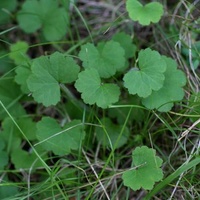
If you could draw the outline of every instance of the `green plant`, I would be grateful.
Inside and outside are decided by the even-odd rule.
[[[193,123],[199,115],[199,93],[195,92],[189,99],[188,104],[185,90],[192,94],[190,86],[198,75],[198,42],[194,42],[192,53],[195,59],[193,63],[184,58],[192,55],[186,44],[180,56],[175,59],[154,44],[154,39],[160,36],[156,31],[163,25],[159,22],[164,12],[164,6],[158,2],[149,2],[145,5],[136,0],[127,0],[126,9],[131,20],[127,20],[126,16],[120,14],[108,27],[124,25],[124,21],[129,22],[120,31],[112,30],[108,38],[96,31],[89,32],[89,36],[85,36],[83,31],[92,29],[93,16],[89,24],[86,19],[88,14],[83,15],[79,10],[79,2],[59,0],[40,0],[20,2],[9,0],[6,4],[0,3],[3,9],[13,13],[6,17],[0,17],[0,22],[11,23],[13,17],[19,26],[17,32],[19,36],[25,36],[11,43],[7,42],[7,34],[13,36],[11,27],[1,32],[5,46],[9,44],[9,48],[0,47],[0,118],[1,122],[0,139],[0,166],[2,178],[0,190],[0,199],[43,199],[47,198],[60,199],[98,199],[102,198],[115,199],[126,196],[129,200],[130,190],[148,192],[144,198],[149,199],[156,195],[181,175],[192,169],[197,173],[195,167],[199,164],[198,149],[187,153],[187,148],[191,148],[191,144],[197,144],[192,139],[186,148],[178,138],[177,131],[185,133],[183,125]],[[137,28],[148,31],[148,24],[156,36],[144,44],[138,35]],[[195,76],[190,74],[186,77],[184,69],[179,67],[179,59],[185,64],[191,63],[196,66],[191,69]],[[181,159],[177,161],[175,157],[182,155],[189,158],[184,166]],[[104,6],[116,14],[117,10],[107,4],[98,4]],[[193,177],[185,177],[186,183],[196,183]],[[194,123],[186,132],[199,127]],[[194,130],[193,134],[198,135],[198,130]],[[32,40],[38,43],[32,44]],[[162,40],[156,43],[162,44]]]

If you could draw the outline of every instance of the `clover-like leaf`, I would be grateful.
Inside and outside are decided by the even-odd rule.
[[[63,54],[56,52],[49,57],[47,56],[42,56],[34,60],[31,67],[32,73],[28,79],[27,82],[29,90],[31,91],[34,98],[38,103],[42,103],[46,106],[54,105],[58,103],[60,99],[60,88],[59,83],[70,83],[76,80],[78,73],[80,69],[73,59],[69,57],[65,57]]]
[[[163,14],[164,13],[162,4],[161,4],[157,2],[152,2],[147,4],[143,6],[138,0],[127,0],[126,4],[126,8],[128,12],[131,19],[135,21],[140,21],[138,22],[142,25],[149,25],[151,22],[156,23],[158,22]]]
[[[54,0],[36,0],[34,1],[26,0],[24,4],[22,5],[22,9],[18,12],[17,17],[18,22],[20,27],[27,33],[33,33],[39,29],[42,28],[42,32],[48,41],[57,40],[61,39],[67,32],[67,27],[69,19],[68,18],[68,14],[64,8],[59,8],[58,6],[58,2]]]
[[[119,98],[120,92],[118,85],[106,83],[101,83],[101,79],[96,69],[90,68],[92,69],[86,69],[86,70],[79,73],[78,78],[75,84],[76,89],[80,92],[81,92],[81,96],[85,103],[87,103],[91,105],[96,103],[97,105],[98,106],[102,108],[106,108],[113,103],[117,102]]]
[[[143,97],[145,98],[151,94],[153,90],[157,91],[158,90],[163,86],[165,77],[164,73],[166,69],[166,63],[164,58],[156,51],[152,50],[148,48],[140,51],[138,56],[139,62],[139,70],[138,68],[134,68],[127,73],[125,75],[123,79],[124,81],[124,86],[129,89],[128,90],[130,94],[138,94],[138,96]]]
[[[81,46],[81,50],[79,54],[80,59],[83,61],[83,67],[86,68],[93,68],[97,70],[101,78],[108,78],[112,76],[119,70],[124,67],[125,63],[125,59],[124,57],[125,53],[123,48],[122,48],[118,42],[112,41],[108,41],[110,42],[103,43],[99,43],[97,47],[90,43],[84,44],[86,45]]]
[[[132,161],[133,169],[128,170],[124,172],[122,178],[125,186],[129,187],[133,190],[135,191],[141,189],[139,188],[143,188],[147,190],[151,190],[156,182],[160,181],[163,177],[163,173],[161,168],[160,168],[162,164],[162,159],[157,156],[156,157],[156,153],[154,149],[151,149],[145,146],[141,146],[143,147],[137,147],[132,153]]]
[[[175,101],[180,101],[183,99],[184,95],[184,91],[182,87],[186,84],[186,79],[185,75],[182,71],[177,69],[177,65],[175,61],[173,59],[163,56],[163,57],[167,64],[167,68],[164,74],[165,76],[164,84],[162,88],[161,89],[157,91],[153,91],[151,95],[146,98],[142,100],[142,104],[146,106],[147,108],[152,109],[157,109],[162,112],[166,112],[170,110],[173,106]]]
[[[63,127],[62,127],[57,123],[55,119],[48,117],[43,117],[41,121],[37,123],[37,130],[36,134],[39,141],[40,141],[38,145],[41,145],[45,150],[52,151],[54,154],[59,155],[63,155],[68,154],[73,150],[77,150],[80,146],[80,144],[84,138],[85,134],[83,130],[83,126],[80,120],[74,120],[68,123]]]
[[[127,142],[129,135],[129,131],[127,127],[125,127],[121,136],[119,140],[118,139],[119,136],[123,127],[122,125],[116,125],[108,118],[104,118],[101,120],[102,126],[103,127],[96,127],[95,131],[96,131],[97,140],[104,146],[109,147],[112,149],[113,147],[118,148],[122,147]]]

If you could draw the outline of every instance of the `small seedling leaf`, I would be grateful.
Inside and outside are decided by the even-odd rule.
[[[148,48],[140,51],[138,56],[139,62],[139,69],[133,69],[126,73],[123,79],[124,81],[124,86],[129,89],[128,90],[130,94],[138,94],[138,96],[143,97],[145,98],[151,94],[153,90],[157,91],[158,90],[163,86],[165,77],[164,73],[166,69],[166,63],[165,61],[157,51],[154,51]]]
[[[81,92],[81,96],[85,103],[86,103],[91,105],[96,103],[97,105],[98,106],[102,108],[106,108],[113,103],[117,102],[119,98],[120,92],[119,88],[118,86],[114,84],[110,84],[106,83],[105,84],[101,83],[101,80],[97,71],[97,70],[90,68],[92,69],[87,69],[79,74],[78,78],[75,84],[76,89],[80,92]]]
[[[142,25],[149,25],[151,22],[156,23],[161,19],[161,17],[163,14],[164,13],[162,4],[161,4],[157,2],[152,2],[147,4],[143,6],[138,0],[127,0],[126,4],[126,8],[128,12],[130,17],[133,21],[137,21]]]
[[[163,173],[161,168],[160,168],[162,164],[162,159],[157,156],[155,150],[147,147],[145,146],[141,146],[143,147],[137,147],[132,153],[132,166],[135,168],[124,172],[122,178],[125,186],[129,187],[133,190],[135,191],[141,189],[139,188],[143,188],[147,190],[151,190],[156,182],[160,181],[163,177]]]

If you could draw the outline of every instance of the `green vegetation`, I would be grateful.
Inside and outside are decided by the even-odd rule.
[[[78,199],[90,199],[94,200],[105,199],[111,200],[146,199],[198,199],[200,195],[199,167],[200,161],[199,151],[200,145],[199,135],[200,127],[200,73],[199,69],[200,57],[200,47],[199,43],[200,35],[200,1],[157,1],[135,0],[120,1],[108,0],[97,1],[81,0],[26,0],[22,1],[12,0],[2,0],[0,4],[0,43],[0,181],[0,200],[45,199],[67,200]]]

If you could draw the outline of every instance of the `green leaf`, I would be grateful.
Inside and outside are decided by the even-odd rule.
[[[164,12],[162,4],[161,4],[157,2],[152,2],[147,4],[143,6],[138,0],[127,0],[126,4],[126,8],[128,12],[130,17],[133,21],[137,21],[142,25],[149,25],[151,22],[156,23],[160,20]]]
[[[123,68],[125,64],[125,60],[124,55],[125,53],[123,49],[118,42],[110,41],[109,42],[103,43],[99,43],[97,47],[96,47],[92,44],[88,43],[82,46],[81,45],[81,50],[79,54],[80,59],[83,61],[83,67],[86,68],[93,68],[97,70],[101,78],[108,78],[112,76],[118,71],[122,68]]]
[[[40,142],[39,145],[41,145],[44,149],[49,151],[53,151],[54,154],[59,155],[63,155],[68,154],[73,150],[78,150],[82,141],[83,140],[85,135],[81,121],[77,120],[74,120],[68,123],[63,127],[62,127],[57,123],[55,119],[48,117],[43,117],[41,121],[37,123],[37,137]]]
[[[10,118],[6,118],[2,123],[2,129],[4,129],[0,132],[0,136],[1,140],[5,141],[6,147],[6,152],[10,153],[10,152],[14,151],[19,148],[20,148],[21,141],[21,137],[17,134],[16,135],[15,129],[16,131],[14,123],[12,122]]]
[[[31,67],[32,73],[32,75],[28,78],[27,82],[29,90],[31,91],[34,98],[38,103],[41,103],[46,106],[55,105],[60,101],[60,88],[59,83],[70,83],[76,80],[79,71],[79,67],[72,58],[68,57],[66,57],[62,54],[57,52],[48,57],[49,56],[42,56],[34,60]]]
[[[122,125],[117,125],[113,124],[111,120],[108,118],[103,118],[101,121],[102,128],[97,126],[95,130],[98,142],[99,142],[104,146],[109,147],[112,149],[113,147],[118,148],[122,147],[127,142],[129,135],[129,131],[127,127],[126,126],[119,140],[118,139],[119,136],[123,127]]]
[[[9,76],[7,75],[12,76],[13,76],[12,73],[13,71],[12,70],[15,66],[13,64],[12,60],[7,56],[5,56],[9,53],[5,50],[0,50],[0,67],[1,65],[0,70],[0,76],[7,73],[8,72],[10,72],[6,75]]]
[[[3,24],[9,23],[8,22],[10,18],[11,17],[10,12],[14,11],[17,5],[17,1],[15,0],[1,0],[0,3],[0,22],[1,26]]]
[[[125,186],[129,187],[133,190],[135,191],[140,189],[141,187],[147,190],[151,190],[156,182],[161,180],[163,177],[163,173],[161,168],[160,168],[162,164],[162,159],[157,156],[155,150],[147,147],[145,146],[141,146],[143,147],[137,147],[132,153],[132,165],[136,168],[128,170],[124,172],[122,178]]]
[[[151,94],[153,90],[157,91],[158,90],[163,86],[165,77],[164,73],[166,69],[166,63],[165,61],[157,51],[154,51],[148,48],[140,51],[138,56],[139,62],[139,69],[135,68],[126,73],[123,79],[124,81],[124,86],[129,89],[128,90],[130,94],[138,94],[138,96],[143,97],[147,97]]]
[[[142,100],[142,104],[146,106],[147,108],[152,109],[157,109],[162,112],[166,112],[170,111],[173,106],[175,101],[180,101],[183,99],[184,95],[184,91],[182,87],[186,84],[186,79],[185,75],[182,71],[177,69],[177,65],[175,61],[173,59],[163,56],[163,57],[167,64],[167,68],[164,74],[165,76],[164,84],[162,88],[161,89],[157,91],[153,91],[151,95],[146,98]]]
[[[0,170],[3,170],[6,165],[8,164],[9,158],[7,152],[3,151],[0,151],[0,162],[1,160],[0,165]]]
[[[2,169],[7,165],[9,160],[7,152],[3,151],[3,150],[5,146],[5,142],[2,140],[0,140],[0,170],[4,170]]]
[[[7,152],[16,151],[14,150],[18,149],[21,143],[21,140],[24,139],[22,134],[10,118],[5,118],[3,122],[2,123],[2,129],[3,129],[0,135],[1,138],[5,141],[6,141],[6,146]],[[36,124],[29,118],[22,118],[18,119],[15,119],[16,122],[28,139],[32,141],[36,140]]]
[[[30,150],[29,152],[21,149],[16,149],[16,150],[12,152],[11,156],[11,160],[14,165],[15,165],[15,169],[30,169],[30,168],[34,169],[38,167],[43,167],[43,163],[41,161],[34,152]],[[40,149],[39,153],[42,157],[44,160],[47,157],[45,152],[45,155]]]
[[[26,42],[22,41],[20,41],[16,42],[17,43],[11,45],[10,47],[10,51],[11,51],[9,55],[9,56],[13,61],[14,59],[15,64],[18,65],[19,65],[28,60],[29,60],[29,58],[26,53],[28,50],[29,46]]]
[[[56,40],[60,40],[67,32],[67,27],[69,19],[68,18],[68,14],[64,8],[59,8],[58,5],[57,1],[53,0],[44,0],[34,1],[26,0],[24,4],[22,5],[22,9],[18,12],[17,17],[18,22],[20,27],[27,33],[33,33],[39,29],[42,28],[42,32],[45,37],[48,41]]]
[[[114,39],[114,41],[119,43],[124,50],[125,52],[125,57],[127,58],[131,58],[135,55],[136,51],[136,47],[133,43],[131,36],[123,32],[118,32],[120,33],[116,33],[112,38],[113,41]]]
[[[82,93],[81,96],[85,103],[87,103],[91,105],[96,103],[97,105],[98,106],[102,108],[106,108],[113,103],[117,102],[119,98],[120,92],[120,90],[118,86],[114,84],[102,83],[98,73],[97,70],[90,68],[92,69],[87,69],[84,71],[80,73],[79,72],[78,78],[75,84],[76,89],[80,92]]]
[[[21,91],[18,85],[14,82],[12,78],[1,78],[0,81],[0,100],[9,112],[13,117],[26,114],[25,113],[25,111],[18,101],[21,97]],[[0,104],[0,119],[5,119],[3,118],[7,117],[7,114]]]
[[[65,55],[58,52],[56,52],[50,56],[49,61],[51,66],[49,66],[48,70],[51,75],[60,83],[71,83],[77,79],[80,68],[75,62],[72,58],[65,56]],[[45,66],[47,70],[47,66],[43,65]]]
[[[28,63],[23,63],[23,64],[17,67],[15,71],[16,73],[15,78],[15,82],[20,85],[21,91],[26,94],[29,94],[30,92],[29,88],[28,90],[27,80],[30,75],[31,75],[31,71],[30,66]]]
[[[3,181],[3,182],[6,184],[4,184],[1,185],[0,190],[0,195],[1,199],[6,200],[14,199],[16,194],[20,193],[19,192],[17,187],[13,185],[17,185],[15,184],[10,182],[6,182],[6,183],[5,182],[3,179]],[[14,198],[11,198],[12,197]]]

